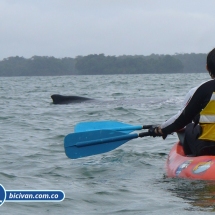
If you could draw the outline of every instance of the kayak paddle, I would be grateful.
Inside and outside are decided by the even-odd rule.
[[[122,132],[118,131],[110,130],[96,130],[92,131],[88,131],[75,133],[68,134],[65,138],[64,143],[65,152],[68,158],[75,159],[107,152],[112,150],[118,147],[132,139],[136,138],[141,137],[149,136],[149,132],[145,132],[137,134],[138,133],[132,134],[126,134]]]
[[[138,125],[134,125],[126,124],[121,122],[115,121],[93,121],[91,122],[82,122],[77,124],[74,129],[74,132],[81,132],[88,131],[110,129],[110,130],[121,131],[125,133],[130,133],[136,130],[147,129],[151,127],[153,125],[144,125],[146,126]]]

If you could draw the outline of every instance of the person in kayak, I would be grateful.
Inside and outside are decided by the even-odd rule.
[[[185,128],[185,134],[184,138],[183,147],[185,154],[186,155],[200,156],[201,155],[215,155],[215,48],[207,54],[207,59],[206,68],[210,75],[211,79],[190,90],[187,94],[184,101],[182,109],[175,115],[169,119],[159,126],[155,127],[152,127],[149,131],[153,137],[157,136],[161,136],[165,139],[167,135]]]

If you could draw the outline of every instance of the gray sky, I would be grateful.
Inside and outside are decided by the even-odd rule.
[[[0,0],[0,59],[18,55],[26,58],[30,58],[34,55],[45,56],[52,56],[60,58],[65,57],[75,57],[79,55],[98,54],[103,53],[106,55],[148,55],[153,54],[196,53],[208,53],[211,49],[215,47],[215,0],[111,0],[9,0]]]

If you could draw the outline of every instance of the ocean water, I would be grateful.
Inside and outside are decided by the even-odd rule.
[[[88,76],[35,77],[0,77],[0,183],[8,190],[63,190],[66,198],[61,202],[5,202],[0,208],[0,214],[18,214],[22,215],[33,214],[110,214],[180,214],[184,215],[191,214],[212,214],[215,210],[215,183],[209,182],[167,178],[165,174],[165,164],[169,151],[178,138],[175,134],[169,135],[167,139],[147,137],[129,141],[113,151],[106,153],[74,160],[67,158],[64,152],[63,142],[65,135],[72,133],[75,125],[80,122],[89,121],[114,120],[134,125],[145,124],[159,124],[166,120],[178,111],[185,95],[189,89],[196,86],[209,78],[207,73],[199,74],[175,74]],[[54,105],[50,97],[53,94],[86,96],[96,101],[63,105]]]

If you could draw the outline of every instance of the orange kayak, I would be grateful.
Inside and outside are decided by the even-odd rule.
[[[180,141],[174,145],[169,154],[168,157],[166,164],[166,168],[167,176],[170,177],[175,177],[191,179],[200,180],[215,180],[215,156],[207,156],[189,157],[185,156],[183,149],[184,148],[180,145]]]

